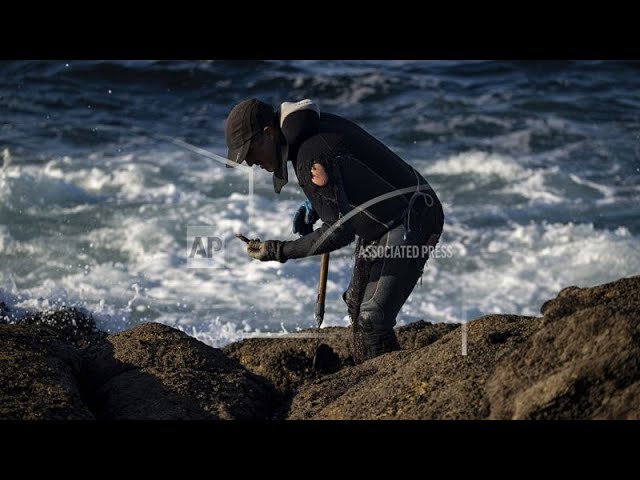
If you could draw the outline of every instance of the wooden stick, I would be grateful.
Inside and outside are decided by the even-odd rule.
[[[325,310],[326,286],[327,282],[330,253],[322,253],[320,274],[318,288],[318,292],[315,309],[315,318],[317,329],[315,350],[312,365],[312,370],[316,370],[316,365],[320,343],[320,333],[319,331],[323,321]]]

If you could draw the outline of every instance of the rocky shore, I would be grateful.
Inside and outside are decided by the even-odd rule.
[[[310,370],[316,340],[308,338],[248,339],[215,349],[171,327],[153,322],[111,335],[98,331],[91,316],[74,308],[33,314],[15,323],[8,308],[0,302],[0,419],[238,419],[251,420],[280,419],[640,419],[640,275],[589,288],[567,287],[541,307],[541,316],[489,315],[470,321],[466,325],[419,322],[396,329],[402,349],[355,366],[351,357],[349,328],[325,328],[319,372]]]

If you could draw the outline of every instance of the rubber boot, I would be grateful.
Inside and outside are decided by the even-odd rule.
[[[352,345],[354,362],[357,366],[367,360],[392,351],[396,351],[401,349],[393,329],[373,331],[365,331],[359,322],[355,322],[352,327]]]

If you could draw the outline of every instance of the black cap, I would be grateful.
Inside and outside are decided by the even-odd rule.
[[[232,161],[240,164],[245,160],[251,144],[251,140],[263,131],[264,126],[271,124],[274,115],[274,111],[272,106],[253,98],[245,100],[235,106],[230,112],[227,118],[225,126],[225,135],[228,152],[227,158]]]

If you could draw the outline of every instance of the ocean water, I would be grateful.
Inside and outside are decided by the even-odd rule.
[[[346,116],[364,126],[428,178],[444,204],[446,222],[441,244],[452,256],[430,259],[422,279],[398,316],[398,325],[417,321],[465,321],[487,313],[539,314],[540,305],[567,285],[589,286],[640,273],[640,64],[624,62],[361,61],[62,61],[0,61],[0,298],[19,316],[30,310],[71,304],[93,312],[100,328],[114,332],[148,320],[175,326],[215,347],[260,332],[291,332],[314,325],[313,312],[319,269],[319,256],[280,264],[249,259],[234,232],[264,239],[293,239],[290,217],[303,198],[294,177],[279,196],[273,192],[270,174],[256,169],[252,206],[245,170],[231,169],[181,146],[176,139],[224,156],[223,119],[235,103],[252,95],[273,104],[312,97],[323,110]],[[187,226],[209,225],[224,242],[225,269],[187,269]],[[331,255],[325,325],[349,325],[341,296],[350,279],[354,244]]]

